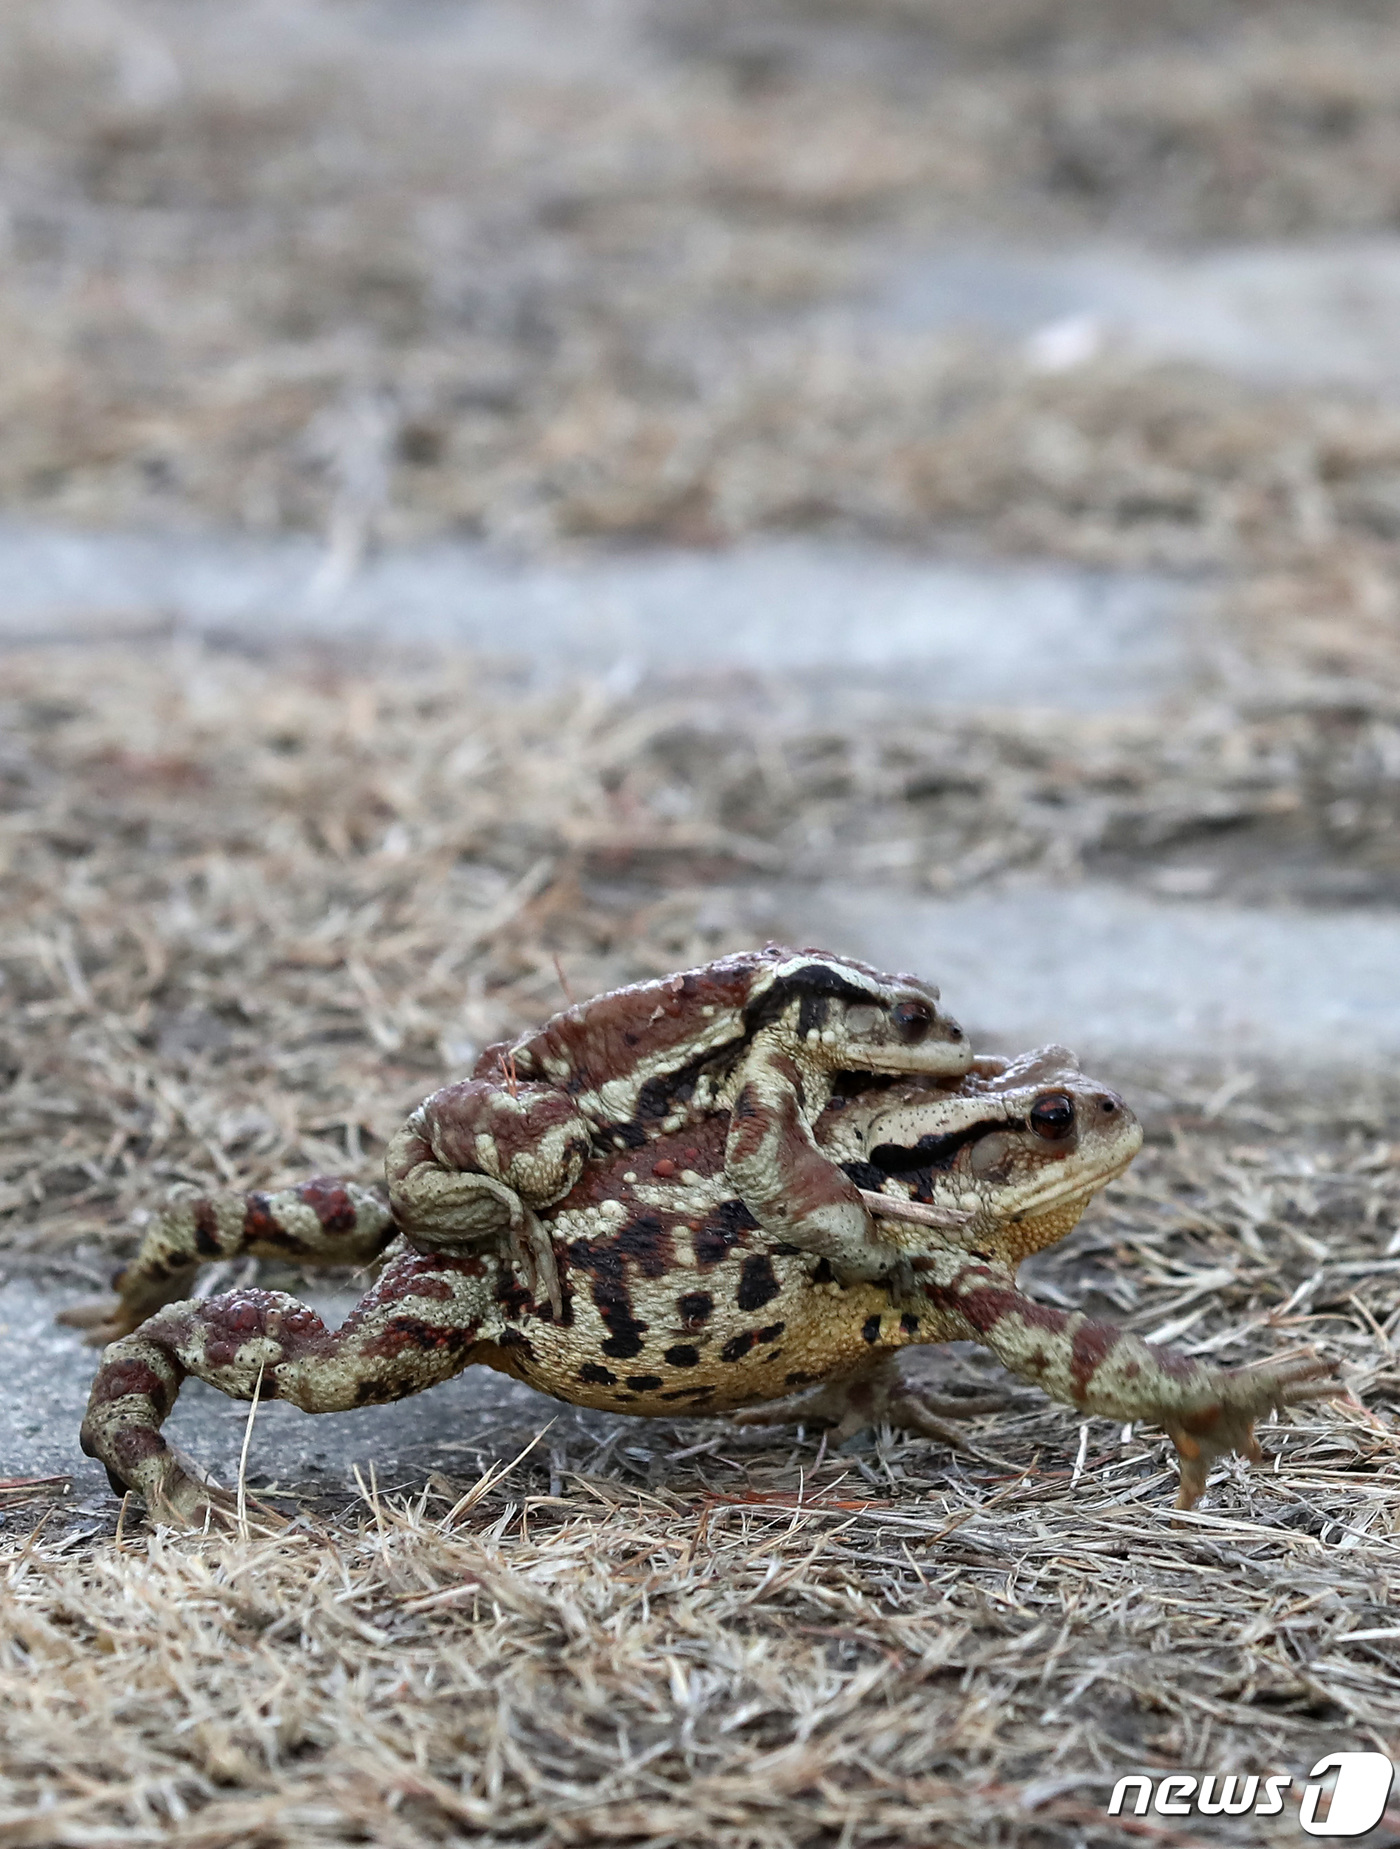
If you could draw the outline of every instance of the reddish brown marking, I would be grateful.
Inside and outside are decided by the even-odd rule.
[[[301,1244],[291,1240],[273,1218],[270,1208],[270,1195],[260,1192],[252,1192],[246,1198],[243,1234],[246,1242],[273,1242],[283,1244]]]
[[[128,1479],[138,1465],[167,1451],[167,1444],[158,1431],[144,1426],[132,1426],[112,1435],[108,1443],[117,1471]]]
[[[1182,1417],[1180,1421],[1181,1428],[1195,1437],[1208,1437],[1216,1427],[1223,1411],[1223,1406],[1218,1403]]]
[[[453,1255],[431,1252],[408,1251],[404,1253],[390,1264],[353,1312],[347,1323],[359,1321],[381,1306],[409,1296],[422,1295],[432,1298],[437,1296],[437,1284],[455,1274],[479,1278],[485,1267],[483,1259],[476,1255]],[[452,1295],[450,1284],[444,1295]]]
[[[343,1184],[334,1177],[317,1176],[299,1186],[296,1191],[300,1199],[312,1208],[326,1232],[353,1232],[356,1224],[356,1210]]]
[[[405,1142],[401,1161],[391,1170],[388,1177],[391,1181],[401,1180],[422,1163],[433,1160],[433,1149],[423,1136],[414,1136]]]
[[[195,1319],[206,1330],[205,1361],[211,1367],[227,1366],[233,1363],[242,1344],[251,1337],[265,1335],[267,1314],[276,1307],[277,1299],[270,1293],[254,1288],[211,1299],[197,1310]]]
[[[587,1162],[574,1189],[559,1203],[556,1211],[580,1211],[610,1199],[623,1200],[630,1210],[635,1203],[634,1185],[622,1179],[627,1172],[634,1172],[642,1183],[654,1176],[664,1180],[673,1177],[682,1164],[708,1176],[723,1171],[725,1146],[730,1120],[728,1112],[716,1112],[702,1124],[687,1129],[688,1146],[678,1151],[673,1137],[662,1137],[636,1147],[629,1147],[604,1160]]]
[[[436,1301],[449,1301],[453,1299],[454,1293],[450,1280],[439,1272],[432,1270],[426,1270],[413,1277],[411,1294],[415,1297]]]
[[[785,1081],[792,1088],[799,1109],[805,1109],[806,1099],[805,1088],[801,1071],[787,1053],[778,1052],[771,1055],[768,1062],[769,1068]]]
[[[1198,1363],[1169,1347],[1154,1348],[1154,1358],[1160,1371],[1174,1378],[1187,1378],[1196,1374],[1200,1368]]]
[[[250,1290],[211,1299],[198,1314],[208,1326],[243,1336],[263,1333],[268,1312],[276,1305],[270,1293]]]
[[[1070,1374],[1076,1399],[1083,1401],[1087,1395],[1093,1375],[1119,1342],[1121,1333],[1110,1325],[1086,1320],[1074,1332],[1071,1349]]]
[[[377,1335],[362,1341],[359,1351],[367,1357],[393,1359],[410,1350],[422,1353],[460,1353],[471,1347],[476,1339],[476,1329],[430,1323],[418,1317],[403,1316],[392,1319]]]
[[[1007,1314],[1015,1314],[1028,1325],[1055,1334],[1062,1334],[1069,1320],[1068,1314],[1037,1303],[1014,1289],[987,1285],[964,1285],[963,1278],[991,1275],[983,1268],[973,1267],[962,1271],[950,1286],[925,1285],[925,1292],[936,1307],[962,1315],[979,1333],[986,1334]]]
[[[743,1030],[741,1012],[753,994],[755,976],[773,958],[762,954],[732,957],[677,977],[637,984],[606,994],[556,1015],[542,1030],[516,1048],[522,1067],[543,1071],[546,1059],[561,1058],[592,1087],[609,1077],[629,1070],[640,1059],[668,1064],[667,1055],[687,1048],[698,1011],[706,1005],[714,1007],[718,1016],[734,1015],[733,1037],[737,1039]]]
[[[740,1092],[734,1104],[727,1155],[730,1161],[752,1160],[760,1151],[769,1127],[769,1117],[762,1109],[751,1086],[745,1085]]]
[[[99,1371],[92,1389],[90,1406],[107,1404],[130,1395],[138,1395],[148,1399],[163,1417],[173,1402],[173,1391],[148,1363],[134,1357],[105,1364]]]

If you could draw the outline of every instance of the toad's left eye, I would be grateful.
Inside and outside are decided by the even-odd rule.
[[[1045,1140],[1057,1140],[1069,1134],[1075,1123],[1075,1111],[1072,1099],[1062,1092],[1046,1092],[1035,1100],[1028,1114],[1028,1120],[1033,1131]]]
[[[925,1038],[933,1024],[935,1017],[932,1005],[920,1000],[911,1000],[899,1003],[891,1010],[890,1019],[897,1037],[905,1044],[914,1044]]]

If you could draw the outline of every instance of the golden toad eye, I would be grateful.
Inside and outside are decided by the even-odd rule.
[[[1073,1100],[1064,1092],[1046,1092],[1035,1100],[1028,1114],[1029,1127],[1039,1136],[1047,1140],[1058,1140],[1068,1135],[1075,1126],[1075,1112]]]
[[[891,1010],[890,1019],[898,1039],[905,1044],[915,1044],[925,1038],[933,1024],[935,1016],[933,1008],[929,1003],[919,1000],[912,1000],[899,1003]]]

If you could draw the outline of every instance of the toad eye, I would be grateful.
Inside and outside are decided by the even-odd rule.
[[[1029,1125],[1037,1135],[1047,1140],[1058,1140],[1069,1134],[1075,1123],[1075,1110],[1073,1101],[1067,1094],[1060,1092],[1046,1092],[1035,1100],[1028,1114]]]
[[[935,1018],[934,1010],[930,1004],[921,1000],[910,1000],[898,1003],[890,1012],[890,1021],[899,1040],[906,1044],[915,1044],[927,1037]]]

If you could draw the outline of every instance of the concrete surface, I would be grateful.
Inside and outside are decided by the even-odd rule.
[[[750,670],[832,686],[901,687],[934,704],[1021,704],[1078,709],[1140,703],[1190,678],[1198,589],[1167,578],[1051,565],[957,565],[882,549],[811,540],[756,542],[725,552],[596,553],[547,564],[514,563],[479,546],[442,544],[383,551],[348,572],[312,538],[78,532],[0,524],[0,643],[71,642],[183,632],[267,647],[287,638],[369,637],[412,646],[462,646],[521,663],[539,677],[588,671],[634,679],[649,672]]]
[[[994,339],[1021,342],[1033,368],[1064,371],[1112,347],[1149,359],[1189,361],[1263,383],[1340,384],[1392,393],[1400,389],[1400,237],[1322,243],[1228,247],[1168,254],[1110,245],[1060,251],[1039,251],[1000,245],[950,247],[892,259],[886,281],[856,313],[878,326],[912,332],[974,331]]]
[[[1186,1062],[1355,1074],[1395,1065],[1400,1058],[1400,918],[1391,912],[1266,909],[1155,899],[1103,883],[1060,889],[1030,886],[943,900],[901,890],[829,886],[787,891],[775,899],[777,912],[794,933],[886,967],[914,969],[940,984],[945,1002],[980,1044],[1007,1050],[1060,1040],[1082,1054],[1116,1062]]]
[[[421,1397],[391,1405],[314,1418],[277,1402],[259,1406],[249,1449],[248,1481],[295,1486],[303,1492],[339,1494],[354,1485],[355,1468],[386,1490],[420,1487],[431,1470],[471,1480],[496,1456],[515,1454],[548,1425],[542,1456],[578,1469],[615,1433],[619,1436],[611,1451],[643,1477],[657,1443],[651,1423],[568,1407],[484,1367],[473,1367]],[[68,1476],[73,1480],[68,1504],[108,1516],[116,1510],[101,1466],[83,1456],[76,1441],[96,1360],[77,1332],[54,1324],[54,1313],[87,1292],[16,1275],[0,1283],[0,1477]],[[164,1431],[226,1486],[235,1485],[249,1409],[199,1382],[187,1382]],[[354,1294],[307,1294],[329,1324],[338,1324],[356,1301]]]

